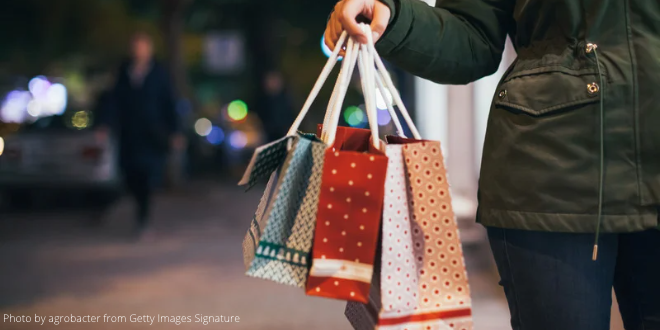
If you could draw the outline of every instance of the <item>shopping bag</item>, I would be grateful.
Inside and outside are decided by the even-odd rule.
[[[270,176],[270,180],[253,218],[243,243],[243,254],[248,276],[270,280],[280,283],[304,288],[310,264],[310,255],[316,218],[321,177],[326,147],[315,135],[299,133],[298,128],[337,60],[340,47],[337,47],[323,69],[300,113],[294,122],[286,137],[257,149],[240,183],[250,187],[263,177]],[[344,32],[339,40],[347,38]]]
[[[335,147],[327,151],[323,171],[313,254],[313,261],[307,285],[307,295],[355,301],[367,302],[372,276],[382,209],[385,175],[387,167],[387,158],[380,149],[380,143],[375,115],[375,93],[366,86],[363,78],[363,87],[370,126],[370,131],[350,129],[340,129],[335,125],[338,121],[339,111],[350,77],[344,76],[330,121],[331,127],[327,128],[326,143]],[[360,44],[349,40],[342,72],[350,72],[350,65],[354,65],[358,58]],[[362,75],[369,77],[364,67],[360,66]]]
[[[412,213],[410,213],[407,185],[407,179],[403,157],[403,145],[389,145],[385,148],[388,159],[388,166],[386,175],[381,239],[379,243],[381,248],[376,261],[380,265],[376,270],[371,284],[372,286],[368,304],[350,302],[347,304],[345,314],[354,329],[376,329],[379,323],[379,317],[382,310],[405,310],[411,307],[418,292],[416,284],[418,271],[416,259],[412,252],[413,246],[411,221]],[[389,289],[381,294],[381,282],[386,282]],[[387,307],[383,308],[384,303]]]
[[[455,219],[453,215],[443,159],[439,142],[422,140],[392,83],[381,60],[374,54],[375,62],[381,72],[376,77],[377,86],[382,89],[385,82],[415,138],[389,137],[386,152],[389,160],[384,199],[380,280],[374,282],[379,284],[381,291],[373,293],[367,305],[348,303],[345,314],[355,329],[452,329],[471,330],[472,326],[469,290],[466,271]],[[391,104],[387,105],[401,136],[400,124]],[[375,54],[374,46],[369,43],[369,49]]]
[[[308,271],[318,202],[321,177],[325,155],[326,145],[314,136],[301,134],[294,141],[292,147],[279,171],[272,196],[268,198],[269,202],[262,217],[266,217],[264,230],[259,236],[259,242],[256,248],[256,254],[247,272],[248,276],[272,280],[279,283],[300,287],[304,287]]]
[[[345,311],[345,315],[348,320],[354,329],[367,330],[372,329],[376,329],[378,325],[379,315],[382,306],[380,297],[381,295],[381,289],[380,282],[381,280],[380,271],[382,267],[381,261],[382,249],[382,244],[380,244],[382,237],[382,231],[379,237],[379,242],[377,245],[376,258],[374,262],[374,275],[373,273],[368,302],[366,303],[350,301],[347,304]]]
[[[247,185],[247,189],[251,188],[260,180],[273,174],[283,163],[291,146],[292,141],[296,136],[287,136],[280,139],[260,147],[256,149],[239,185]]]
[[[403,187],[397,191],[401,194],[408,193],[408,207],[410,216],[402,218],[388,211],[383,223],[399,223],[404,229],[403,233],[395,226],[384,226],[383,235],[393,239],[383,241],[383,248],[381,276],[381,291],[382,307],[379,320],[380,329],[413,329],[413,325],[421,329],[451,329],[472,330],[470,292],[458,229],[452,209],[447,178],[439,142],[389,137],[389,147],[403,146],[399,166],[404,167],[407,178]],[[394,210],[396,207],[389,208],[390,204],[384,208]],[[403,222],[409,222],[409,232],[407,225]]]
[[[264,193],[260,201],[242,245],[244,264],[247,270],[254,259],[258,246],[262,232],[268,218],[265,214],[267,208],[275,194],[275,190],[279,175],[279,169],[284,162],[292,141],[295,137],[288,136],[279,140],[260,147],[256,149],[252,158],[239,185],[247,185],[247,190],[253,187],[258,181],[266,176],[270,176]]]
[[[266,215],[266,208],[271,204],[271,200],[275,193],[276,184],[278,181],[279,175],[279,171],[272,173],[258,206],[247,233],[244,238],[242,246],[243,252],[244,265],[247,271],[255,257],[259,242],[260,242],[261,234],[267,219]]]

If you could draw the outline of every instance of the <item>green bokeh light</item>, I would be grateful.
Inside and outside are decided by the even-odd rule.
[[[355,127],[361,126],[365,121],[365,115],[363,111],[363,110],[356,106],[351,106],[345,109],[343,116],[344,115],[345,120],[350,126]]]
[[[245,119],[248,113],[248,107],[246,103],[244,101],[240,100],[236,100],[231,102],[228,106],[228,115],[232,120],[236,121],[240,121]]]

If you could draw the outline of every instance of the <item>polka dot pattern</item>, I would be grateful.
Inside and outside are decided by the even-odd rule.
[[[413,250],[410,256],[415,262],[418,293],[415,303],[412,307],[414,315],[437,315],[437,322],[427,322],[429,329],[445,329],[450,320],[453,325],[452,329],[472,330],[470,293],[457,225],[451,205],[446,172],[439,142],[432,141],[405,144],[402,148],[403,163],[407,164],[406,169],[409,185],[408,194],[410,211],[413,215],[411,225],[412,229],[412,241],[418,248]],[[398,311],[389,315],[396,317]]]
[[[411,217],[406,189],[406,175],[403,160],[403,147],[399,145],[391,145],[385,150],[389,160],[385,188],[383,215],[383,224],[381,280],[381,298],[384,310],[391,311],[408,308],[416,306],[418,287],[415,282],[418,274],[417,264],[414,260],[414,249],[422,247],[414,244],[412,237]],[[397,286],[398,281],[405,284],[401,287]]]
[[[396,139],[386,148],[389,159],[383,210],[383,224],[382,253],[379,297],[372,297],[371,303],[381,307],[378,317],[378,329],[399,330],[411,329],[450,330],[473,330],[470,294],[457,225],[452,210],[448,184],[439,142]],[[349,304],[346,313],[352,323],[364,316],[357,306]]]
[[[314,245],[312,253],[313,261],[307,284],[307,294],[311,295],[367,303],[369,295],[380,225],[388,158],[384,155],[342,150],[338,151],[326,151],[319,204],[329,206],[319,208],[317,215],[317,225],[315,231],[316,242],[323,242]],[[328,271],[328,265],[334,265],[336,271]]]

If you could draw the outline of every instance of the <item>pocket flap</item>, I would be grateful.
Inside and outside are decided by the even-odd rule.
[[[537,116],[564,109],[573,106],[599,102],[599,96],[602,90],[597,72],[593,69],[581,70],[572,70],[561,67],[546,67],[530,70],[526,70],[518,72],[512,72],[502,83],[496,93],[494,105],[517,110]]]

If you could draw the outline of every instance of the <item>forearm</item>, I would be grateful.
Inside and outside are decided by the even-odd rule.
[[[500,63],[506,37],[511,24],[512,0],[452,0],[440,1],[436,7],[431,7],[419,0],[380,0],[392,10],[392,20],[388,29],[376,46],[380,54],[394,64],[415,75],[441,83],[454,84],[465,84],[491,74],[496,71]]]

